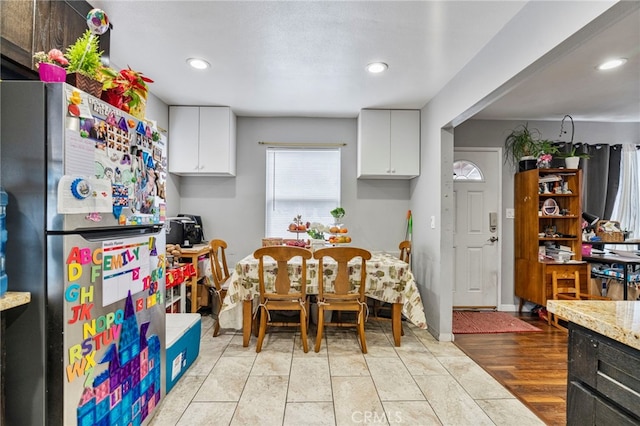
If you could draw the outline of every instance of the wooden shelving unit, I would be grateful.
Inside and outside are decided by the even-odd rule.
[[[551,297],[551,275],[553,271],[580,271],[581,291],[587,292],[588,267],[586,263],[581,262],[581,222],[582,208],[581,203],[582,171],[578,169],[534,169],[515,174],[515,219],[514,223],[515,251],[515,295],[520,298],[520,311],[525,300],[545,306],[547,299]],[[569,248],[574,254],[570,262],[540,258],[540,247],[547,245],[563,246]],[[557,206],[557,211],[553,212],[553,207],[544,210],[543,206],[546,200],[553,200]],[[555,176],[560,177],[559,181],[541,184],[541,180],[551,180]]]

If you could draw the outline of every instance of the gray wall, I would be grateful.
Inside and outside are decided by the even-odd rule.
[[[513,281],[514,271],[514,240],[513,219],[507,219],[505,215],[505,209],[514,207],[514,170],[507,163],[502,170],[502,221],[503,225],[502,236],[502,269],[501,306],[506,309],[515,307],[518,301],[514,294],[514,285]],[[503,147],[504,140],[513,128],[525,122],[521,121],[476,120],[468,120],[455,128],[454,147]],[[603,143],[614,144],[635,144],[640,143],[640,123],[575,122],[574,142],[581,142],[591,144]],[[570,123],[568,133],[560,138],[560,124],[563,116],[559,116],[557,121],[528,121],[528,126],[539,130],[544,139],[570,141]],[[567,129],[567,121],[564,128]]]
[[[406,214],[409,207],[409,181],[395,180],[356,180],[357,120],[340,118],[262,118],[237,117],[237,177],[180,177],[178,185],[180,213],[198,214],[202,216],[206,239],[223,238],[229,245],[227,257],[232,265],[258,248],[264,235],[265,183],[266,147],[257,142],[335,143],[342,142],[347,144],[342,150],[342,207],[347,211],[343,222],[348,226],[354,245],[372,250],[397,251],[399,242],[405,238]],[[168,210],[176,214],[173,204]]]
[[[429,331],[439,340],[445,341],[452,340],[452,278],[455,269],[453,262],[453,187],[452,174],[454,141],[452,133],[454,128],[553,61],[555,55],[570,51],[581,40],[569,37],[607,9],[615,2],[581,2],[580,7],[575,7],[575,2],[527,2],[518,14],[440,91],[421,109],[421,175],[411,182],[411,209],[417,218],[434,218],[436,226],[414,226],[413,269],[423,298]],[[547,55],[553,48],[554,54]]]

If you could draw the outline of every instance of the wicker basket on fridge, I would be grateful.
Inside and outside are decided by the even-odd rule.
[[[604,242],[620,242],[624,241],[624,233],[620,229],[620,223],[616,221],[601,220],[597,222],[596,229],[596,236],[600,238]],[[618,231],[608,231],[604,229],[610,228],[610,226],[605,227],[605,224],[609,224],[613,224]]]

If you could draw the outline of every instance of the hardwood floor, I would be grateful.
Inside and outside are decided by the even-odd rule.
[[[515,317],[532,324],[544,331],[538,332],[488,334],[456,334],[454,343],[464,352],[497,380],[526,405],[542,420],[549,425],[566,425],[567,355],[567,332],[549,326],[536,315],[525,313],[521,315],[514,313]]]

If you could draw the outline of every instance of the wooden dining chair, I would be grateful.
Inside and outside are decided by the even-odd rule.
[[[392,319],[392,309],[391,304],[382,302],[376,299],[372,299],[372,305],[373,317],[378,320],[381,319],[385,320]],[[399,255],[399,259],[405,263],[410,264],[411,250],[411,241],[407,240],[403,240],[399,245],[400,254]],[[379,312],[384,312],[388,315],[384,317],[379,316]],[[401,324],[401,335],[404,335],[404,331]]]
[[[366,281],[366,261],[371,259],[371,253],[364,249],[352,247],[330,247],[314,251],[314,258],[318,259],[318,320],[315,352],[319,352],[323,336],[324,325],[343,327],[357,327],[362,352],[366,354],[367,350],[365,332],[365,319],[366,299],[365,295]],[[324,311],[351,311],[356,313],[356,323],[331,322],[324,323]],[[350,268],[347,262],[357,257],[361,257],[360,276],[357,281],[351,281],[350,276]],[[337,270],[335,274],[325,274],[324,257],[332,258],[337,264]],[[354,290],[358,287],[357,292]]]
[[[411,251],[412,243],[408,240],[403,240],[399,245],[400,252],[399,259],[409,264],[410,263]]]
[[[209,242],[209,257],[213,281],[213,286],[208,287],[212,295],[212,305],[215,301],[216,312],[214,313],[216,317],[216,322],[214,328],[213,337],[217,337],[220,330],[219,318],[220,310],[228,289],[230,275],[228,269],[225,251],[227,248],[227,244],[224,240],[218,239],[214,239]]]
[[[254,252],[254,257],[259,260],[258,272],[260,301],[259,305],[260,315],[260,324],[255,352],[261,352],[263,342],[268,325],[275,326],[300,326],[302,343],[304,352],[308,353],[308,342],[307,335],[309,304],[306,295],[307,276],[306,261],[312,257],[312,253],[307,249],[291,246],[272,246],[260,248]],[[271,318],[271,313],[277,311],[299,311],[299,322],[280,322]],[[288,266],[291,260],[299,256],[302,261],[301,266],[300,281],[295,284],[291,282]],[[278,263],[274,273],[265,273],[264,262],[265,257],[270,257]],[[270,290],[267,290],[267,282],[273,282],[273,286],[269,285]]]
[[[552,300],[611,300],[610,298],[592,294],[581,293],[580,288],[580,278],[579,271],[575,271],[571,272],[567,271],[552,271]],[[558,316],[550,312],[549,311],[547,317],[549,325],[553,325],[557,328],[566,329],[558,321]]]

